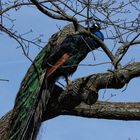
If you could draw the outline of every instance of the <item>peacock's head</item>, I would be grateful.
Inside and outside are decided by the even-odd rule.
[[[102,32],[100,31],[101,29],[101,27],[99,23],[92,23],[92,25],[88,28],[86,28],[86,30],[90,30],[91,33],[95,35],[103,41],[104,41],[104,36]]]
[[[101,28],[101,27],[99,23],[94,23],[89,27],[90,31],[91,33],[92,31],[92,33],[100,30]],[[88,28],[85,29],[88,30]]]
[[[99,23],[95,23],[91,25],[93,26],[90,27],[90,31],[93,35],[94,34],[103,41],[104,41],[104,36],[102,32],[100,31],[101,29],[101,27]]]
[[[97,31],[101,29],[101,27],[99,23],[94,23],[90,28],[91,31]]]

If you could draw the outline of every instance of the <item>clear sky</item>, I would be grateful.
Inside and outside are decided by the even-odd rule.
[[[78,117],[66,116],[62,116],[55,118],[44,123],[37,140],[70,140],[72,139],[75,140],[81,139],[79,140],[105,140],[103,139],[110,140],[127,140],[131,137],[131,140],[135,140],[140,138],[140,122],[136,121],[118,121],[112,120],[94,119],[90,119]],[[5,35],[0,35],[0,45],[1,49],[0,54],[0,78],[11,80],[8,82],[0,82],[0,94],[1,92],[0,101],[0,117],[10,110],[13,106],[15,97],[20,85],[20,83],[24,76],[31,63],[25,57],[22,53],[21,49],[17,49],[17,45],[14,40],[10,39]],[[53,20],[48,18],[42,14],[32,9],[32,11],[28,9],[23,9],[17,12],[13,11],[12,17],[17,19],[16,23],[16,27],[19,31],[23,33],[31,28],[33,29],[35,36],[39,33],[44,35],[44,40],[47,41],[51,34],[55,33],[58,30],[56,25],[62,26],[66,23],[62,22]],[[123,90],[107,90],[105,94],[105,98],[103,98],[103,92],[105,91],[100,91],[100,100],[105,100],[109,97],[111,93],[114,94],[118,94],[109,101],[140,101],[139,89],[140,82],[139,78],[130,82],[125,92],[120,92]],[[73,75],[72,79],[97,72],[105,72],[107,69],[107,65],[103,66],[93,67],[80,67],[78,71]],[[125,57],[128,62],[134,58],[132,55],[135,54],[135,60],[140,60],[140,56],[139,54],[140,48],[136,47],[136,48],[130,50],[128,55]],[[107,58],[106,56],[102,55],[100,51],[95,51],[96,63],[101,62]],[[39,48],[31,47],[31,57],[34,58],[39,51]],[[90,63],[93,59],[90,54],[87,59],[82,63]]]

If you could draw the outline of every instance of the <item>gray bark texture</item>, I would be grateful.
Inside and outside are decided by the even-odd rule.
[[[45,121],[53,118],[60,115],[69,115],[85,117],[90,118],[108,119],[123,120],[140,120],[140,104],[139,102],[135,103],[129,102],[125,103],[121,102],[110,102],[96,101],[98,96],[98,93],[100,89],[106,89],[110,88],[117,89],[121,88],[126,84],[128,84],[130,80],[139,76],[140,76],[140,62],[134,62],[120,69],[114,71],[110,71],[105,73],[100,73],[77,79],[67,86],[65,90],[64,90],[56,85],[52,94],[52,96],[46,108],[47,108],[45,115],[43,117],[42,121]],[[7,130],[10,117],[12,110],[11,110],[0,119],[0,140],[2,140],[5,138]]]

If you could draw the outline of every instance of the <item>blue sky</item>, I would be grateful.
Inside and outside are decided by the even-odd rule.
[[[140,126],[140,122],[136,121],[121,121],[98,119],[90,119],[78,117],[66,116],[62,116],[55,118],[44,123],[38,136],[38,140],[44,140],[48,139],[53,140],[65,140],[65,139],[69,140],[73,139],[74,140],[80,139],[81,140],[94,140],[92,139],[101,140],[105,139],[110,140],[128,140],[128,138],[135,140],[140,138],[140,132],[139,134]],[[25,57],[20,49],[16,49],[17,45],[14,40],[10,39],[5,35],[0,35],[0,45],[1,49],[0,54],[0,78],[11,80],[8,82],[0,82],[0,89],[1,93],[0,100],[0,117],[2,116],[12,108],[14,104],[14,100],[17,92],[19,88],[21,82],[25,74],[31,63]],[[34,35],[40,34],[44,34],[44,40],[47,41],[51,34],[55,33],[57,30],[56,24],[62,26],[65,24],[64,22],[56,21],[49,18],[38,12],[33,9],[31,10],[24,8],[17,12],[13,11],[12,17],[17,19],[16,23],[16,27],[20,32],[24,32],[32,28],[34,31]],[[105,97],[106,98],[102,98],[104,90],[100,91],[100,100],[105,100],[109,98],[110,94],[118,94],[110,100],[112,101],[140,101],[139,87],[140,83],[139,77],[131,81],[128,86],[126,92],[120,92],[123,90],[106,90]],[[83,76],[83,75],[87,75],[98,72],[105,72],[108,68],[106,64],[105,66],[91,67],[80,67],[78,71],[73,75],[72,79]],[[140,60],[139,52],[140,48],[136,47],[136,48],[130,50],[128,55],[125,57],[128,62],[133,58],[133,53],[136,61]],[[96,57],[95,63],[104,62],[102,61],[108,58],[99,51],[95,51],[94,53]],[[34,58],[39,51],[38,48],[32,47],[30,57]],[[93,58],[89,54],[87,59],[81,63],[87,63],[92,62]]]

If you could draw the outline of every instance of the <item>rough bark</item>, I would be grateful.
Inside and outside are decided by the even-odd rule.
[[[140,103],[126,103],[116,102],[118,103],[112,102],[101,102],[99,101],[94,104],[93,103],[97,100],[93,99],[100,89],[108,88],[112,88],[116,89],[121,88],[132,79],[137,77],[140,76],[140,62],[134,62],[136,63],[129,64],[123,68],[118,70],[108,72],[104,73],[100,73],[91,75],[90,76],[81,78],[74,81],[64,90],[61,88],[57,86],[54,90],[53,94],[47,107],[47,110],[42,121],[48,120],[53,118],[59,115],[70,115],[86,117],[91,118],[116,119],[114,120],[140,120]],[[12,110],[0,119],[0,140],[4,139],[6,135],[6,131]],[[82,102],[84,101],[85,103]]]
[[[71,111],[67,110],[61,110],[60,114],[63,115],[71,115],[83,117],[90,118],[106,119],[117,120],[140,120],[140,102],[136,103],[130,103],[126,102],[128,103],[116,102],[117,103],[109,102],[96,102],[95,104],[90,106],[84,103],[82,103],[78,106],[76,107],[72,110]]]
[[[83,117],[90,118],[110,119],[121,120],[140,120],[140,103],[126,103],[116,102],[118,103],[112,102],[97,102],[93,105],[88,105],[84,103],[82,103],[73,109],[70,110],[62,109],[57,112],[57,115],[56,114],[54,111],[54,116],[48,116],[48,114],[46,119],[50,119],[55,116],[62,115],[70,115]],[[11,112],[13,111],[11,111],[6,114],[6,115],[1,118],[0,123],[0,140],[3,140],[6,135],[6,130],[8,126],[8,122],[10,118]]]

